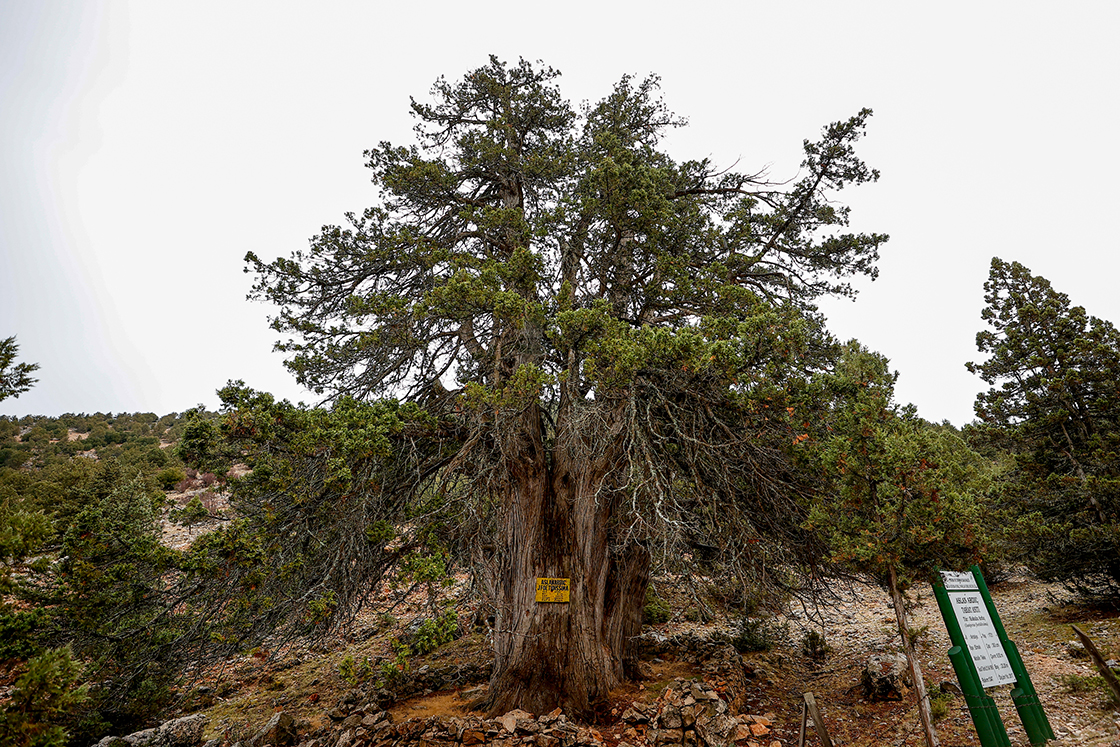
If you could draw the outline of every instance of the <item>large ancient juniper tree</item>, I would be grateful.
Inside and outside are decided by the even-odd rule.
[[[826,127],[819,142],[806,142],[801,174],[787,185],[716,168],[706,160],[677,162],[657,147],[667,129],[682,124],[660,103],[656,79],[622,79],[604,100],[578,113],[559,95],[555,71],[525,63],[509,66],[494,59],[457,82],[437,81],[431,103],[412,102],[418,142],[409,148],[384,143],[367,153],[379,204],[312,238],[310,250],[268,263],[248,254],[255,296],[279,306],[272,323],[298,381],[320,394],[365,400],[390,396],[422,405],[441,440],[411,489],[473,506],[494,540],[473,547],[493,571],[487,578],[497,611],[490,711],[567,709],[583,713],[628,673],[653,553],[687,543],[734,561],[741,572],[763,573],[813,547],[798,527],[806,486],[789,464],[789,448],[796,436],[790,398],[828,346],[811,301],[823,294],[851,294],[845,277],[874,273],[882,235],[842,233],[849,212],[828,199],[832,191],[878,178],[852,152],[871,111]],[[535,604],[537,577],[571,578],[570,604]]]

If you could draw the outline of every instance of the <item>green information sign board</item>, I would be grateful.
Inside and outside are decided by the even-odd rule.
[[[980,740],[982,747],[1009,747],[1010,741],[994,701],[985,691],[1003,684],[1014,684],[1011,695],[1031,745],[1040,745],[1055,737],[1014,642],[1008,638],[979,567],[974,565],[966,572],[941,572],[940,583],[934,583],[934,592],[953,645],[948,652]]]

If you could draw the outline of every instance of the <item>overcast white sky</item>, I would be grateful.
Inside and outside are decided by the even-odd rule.
[[[967,423],[982,382],[964,371],[981,324],[982,287],[992,255],[1022,262],[1095,315],[1120,322],[1120,296],[1114,291],[1120,244],[1112,222],[1120,199],[1120,90],[1120,2],[583,2],[551,3],[501,2],[83,2],[7,0],[0,9],[0,338],[18,335],[20,360],[40,363],[39,384],[26,395],[0,403],[0,414],[147,411],[163,414],[217,401],[213,392],[232,377],[294,400],[313,400],[283,369],[262,305],[244,300],[252,279],[241,271],[246,250],[268,259],[300,249],[321,226],[368,205],[373,195],[360,153],[381,140],[410,143],[409,94],[423,99],[438,75],[454,78],[485,63],[488,54],[542,61],[562,71],[561,88],[573,102],[598,99],[623,74],[659,73],[669,106],[691,122],[666,144],[676,158],[705,157],[786,178],[796,175],[802,140],[867,105],[876,111],[860,153],[883,173],[880,183],[844,193],[858,230],[889,232],[878,282],[865,284],[858,300],[823,304],[836,336],[858,338],[889,357],[900,374],[897,395],[928,419]]]

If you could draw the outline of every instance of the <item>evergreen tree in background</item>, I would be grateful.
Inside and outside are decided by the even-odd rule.
[[[27,429],[17,448],[31,458],[21,470],[0,466],[0,657],[8,662],[19,689],[0,710],[0,744],[89,744],[105,732],[128,733],[143,725],[171,699],[171,687],[185,675],[188,662],[196,664],[230,653],[209,638],[208,618],[215,612],[190,603],[206,573],[193,569],[185,556],[160,544],[159,511],[165,497],[156,487],[156,474],[169,458],[157,445],[176,417],[161,420],[151,413],[108,415],[0,419],[0,436],[10,444],[23,427]],[[96,447],[97,459],[72,458],[71,445]],[[68,427],[92,435],[86,440],[68,441]],[[38,430],[50,438],[26,439]]]
[[[78,685],[82,667],[74,661],[69,649],[63,648],[42,653],[28,661],[4,705],[0,709],[0,743],[8,747],[64,747],[68,742],[68,733],[59,722],[63,721],[85,702],[87,695],[86,687]]]
[[[63,724],[87,699],[87,689],[79,684],[82,668],[73,658],[69,648],[42,649],[48,635],[50,612],[42,607],[27,605],[28,591],[43,581],[49,571],[50,559],[42,550],[54,533],[50,519],[32,500],[28,500],[5,479],[0,484],[0,659],[11,661],[25,658],[10,694],[0,710],[0,744],[16,747],[63,747],[71,736]],[[29,376],[39,366],[25,363],[12,367],[18,348],[13,336],[0,342],[0,401],[27,391],[37,381]],[[0,466],[0,477],[4,472],[15,473]]]
[[[976,414],[986,426],[980,435],[1013,453],[1016,465],[1003,490],[1020,518],[1016,527],[1025,561],[1046,580],[1062,580],[1089,595],[1120,596],[1120,524],[1116,521],[1120,500],[1120,335],[1111,323],[1088,315],[1083,307],[1071,305],[1067,295],[1054,290],[1047,279],[1032,275],[1024,265],[993,258],[985,292],[986,307],[981,315],[990,328],[977,334],[977,348],[990,357],[967,367],[994,387],[976,397]]]
[[[0,401],[13,397],[17,397],[31,388],[37,380],[30,375],[39,368],[38,364],[22,363],[13,365],[18,351],[18,345],[14,336],[0,340]]]

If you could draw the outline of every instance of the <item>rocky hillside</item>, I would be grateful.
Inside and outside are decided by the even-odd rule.
[[[620,688],[591,723],[576,722],[563,713],[533,714],[515,711],[495,719],[484,719],[470,708],[485,692],[491,662],[486,628],[470,630],[475,611],[464,603],[457,607],[461,636],[423,656],[402,656],[394,641],[409,642],[431,610],[420,596],[402,597],[392,610],[364,612],[347,635],[325,644],[256,649],[203,676],[186,696],[178,718],[158,729],[124,737],[130,747],[209,745],[339,747],[406,745],[544,745],[549,747],[707,745],[786,747],[798,744],[805,692],[813,692],[825,728],[835,745],[917,745],[923,743],[914,696],[904,676],[879,678],[898,651],[893,611],[884,592],[856,584],[819,607],[754,618],[746,628],[732,626],[729,619],[693,622],[686,602],[667,593],[667,621],[647,626],[642,637],[643,680]],[[1120,745],[1119,713],[1069,626],[1073,622],[1089,632],[1105,656],[1120,658],[1120,623],[1117,612],[1078,606],[1059,587],[1016,576],[992,589],[1009,634],[1016,640],[1060,743],[1082,745]],[[950,643],[930,592],[916,594],[913,620],[942,745],[979,745],[945,654]],[[1004,686],[992,691],[1014,746],[1029,744]],[[168,524],[165,540],[175,545],[187,542],[206,526],[190,531]],[[448,601],[459,603],[463,583],[448,590]],[[811,720],[806,744],[819,743]],[[101,747],[118,745],[108,737]]]

